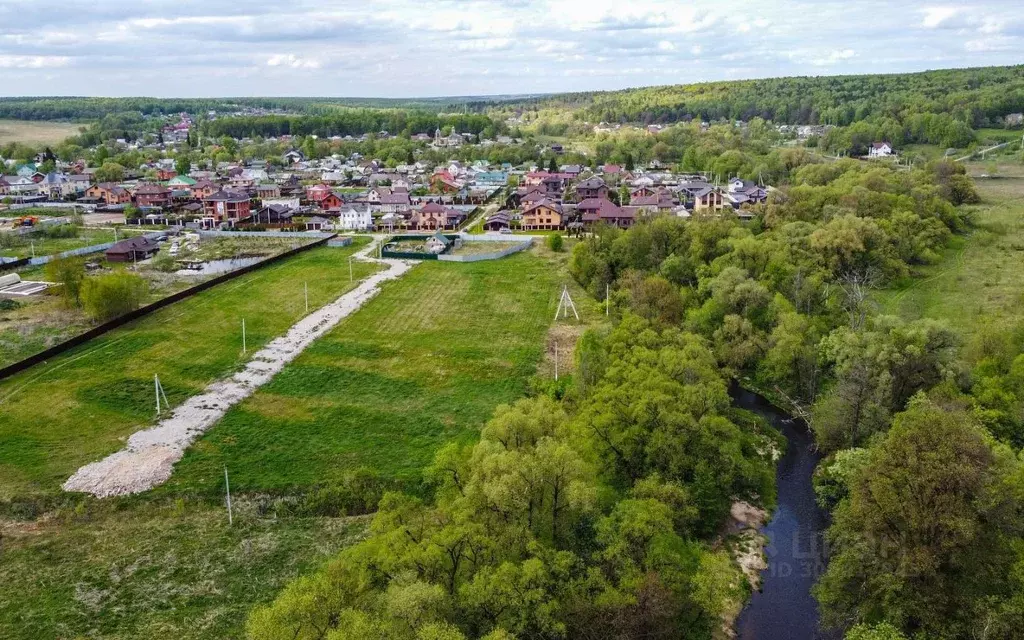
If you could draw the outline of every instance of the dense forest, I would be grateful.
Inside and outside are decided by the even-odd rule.
[[[301,114],[328,114],[348,108],[356,108],[430,110],[434,112],[464,111],[471,102],[478,109],[496,100],[519,99],[511,96],[492,96],[488,97],[450,97],[403,99],[375,98],[289,97],[203,98],[160,98],[138,97],[113,98],[93,97],[0,97],[0,117],[28,120],[66,120],[83,121],[101,118],[108,114],[130,112],[145,115],[166,115],[179,113],[202,114],[212,111],[232,113],[246,109],[275,109]]]
[[[432,136],[437,129],[450,128],[462,133],[480,134],[484,130],[490,131],[492,136],[499,126],[486,115],[476,114],[439,115],[423,111],[366,109],[345,109],[322,115],[286,116],[274,115],[229,117],[201,122],[200,130],[204,135],[218,137],[226,135],[236,138],[249,137],[274,137],[284,135],[316,135],[321,137],[353,135],[386,131],[393,134],[412,134],[425,133]]]
[[[882,75],[800,77],[704,83],[629,89],[620,91],[576,93],[537,98],[526,101],[506,101],[502,106],[511,108],[570,109],[577,120],[615,122],[665,123],[692,120],[748,120],[758,117],[778,123],[847,125],[874,116],[901,119],[912,114],[945,113],[974,127],[987,126],[1006,114],[1024,111],[1024,66],[946,70]]]

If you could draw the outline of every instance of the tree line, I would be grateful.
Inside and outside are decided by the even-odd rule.
[[[989,126],[1006,114],[1024,111],[1024,65],[929,71],[918,73],[778,78],[651,87],[605,92],[584,92],[501,102],[503,108],[535,109],[550,108],[571,110],[577,120],[614,122],[665,123],[692,120],[748,120],[758,117],[778,123],[848,125],[874,116],[900,118],[917,113],[945,113],[974,127]]]

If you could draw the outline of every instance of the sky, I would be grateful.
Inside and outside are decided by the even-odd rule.
[[[423,97],[562,92],[774,76],[899,72],[943,68],[1024,63],[1024,17],[1019,0],[942,4],[912,0],[875,1],[841,0],[790,1],[536,0],[53,0],[41,4],[0,0],[0,95],[62,95],[174,97],[275,96]]]

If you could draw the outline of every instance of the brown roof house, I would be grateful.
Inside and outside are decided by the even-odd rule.
[[[110,262],[135,262],[147,259],[156,254],[159,250],[159,246],[157,242],[144,236],[138,236],[119,241],[105,251],[106,259]]]

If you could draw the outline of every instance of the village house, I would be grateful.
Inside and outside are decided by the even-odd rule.
[[[257,185],[255,188],[255,196],[261,199],[281,197],[281,187],[275,183],[263,183]]]
[[[730,181],[726,198],[735,208],[739,208],[743,206],[764,203],[767,199],[767,190],[759,185],[751,181],[735,178]]]
[[[159,251],[159,246],[157,242],[144,236],[138,236],[119,241],[106,250],[105,255],[108,262],[136,262],[150,258]]]
[[[630,200],[630,206],[639,207],[654,212],[664,212],[673,210],[679,203],[669,194],[661,191],[647,195],[633,195]]]
[[[577,206],[577,211],[581,214],[582,222],[588,226],[601,222],[610,225],[625,228],[631,227],[635,220],[635,214],[633,210],[620,207],[607,199],[592,198],[581,202]]]
[[[607,199],[609,190],[607,185],[603,179],[596,177],[592,177],[577,184],[576,189],[577,197],[579,201],[596,198]]]
[[[376,206],[379,211],[386,213],[396,213],[406,211],[411,205],[410,197],[408,193],[391,193],[380,196],[380,201]]]
[[[323,212],[328,213],[335,214],[341,210],[345,203],[344,199],[338,194],[332,191],[318,201],[318,205]]]
[[[125,189],[114,183],[100,183],[89,188],[86,193],[86,196],[97,199],[109,206],[123,204],[127,204],[131,202],[131,194]]]
[[[45,194],[52,200],[60,200],[75,193],[74,187],[64,174],[56,172],[49,172],[38,184],[39,192]]]
[[[249,196],[245,194],[228,191],[220,191],[203,199],[203,226],[210,227],[223,223],[227,223],[231,226],[240,221],[248,220],[251,216],[251,206]]]
[[[155,184],[144,184],[135,189],[135,202],[140,207],[155,207],[162,208],[167,206],[171,203],[172,191],[166,187]]]
[[[448,209],[442,205],[436,202],[429,202],[414,213],[414,220],[417,228],[421,229],[430,230],[442,229],[446,227]]]
[[[315,204],[319,204],[320,201],[332,193],[332,188],[325,184],[318,184],[306,187],[306,197],[308,201]]]
[[[886,142],[874,142],[868,150],[868,156],[872,158],[887,157],[893,155],[893,150],[890,144]]]
[[[177,175],[168,180],[166,186],[173,190],[186,189],[190,190],[197,184],[196,180],[188,176]]]
[[[702,180],[694,180],[680,184],[677,191],[690,204],[690,208],[696,211],[705,209],[718,210],[727,206],[721,190]]]
[[[196,182],[191,188],[191,190],[193,197],[200,200],[208,197],[219,191],[219,188],[216,184],[209,180],[204,179]]]
[[[291,223],[293,216],[291,208],[288,205],[272,203],[264,206],[258,210],[253,220],[255,224],[278,225],[285,225]]]
[[[84,195],[92,184],[92,177],[87,174],[72,174],[67,176],[69,182],[73,193],[79,195]]]
[[[550,200],[542,200],[523,209],[521,226],[525,230],[556,230],[562,228],[564,212],[561,205]]]
[[[508,211],[502,210],[487,217],[483,224],[484,231],[496,232],[508,229],[510,229],[511,215]]]
[[[364,231],[372,228],[373,224],[372,214],[369,207],[357,208],[354,206],[350,205],[341,209],[338,214],[338,219],[335,225],[336,229],[350,231]]]

